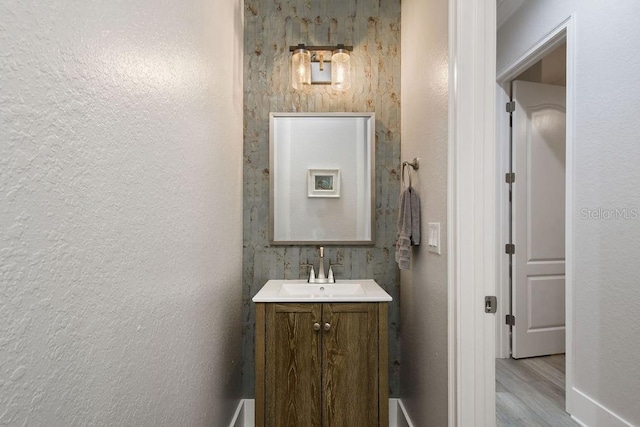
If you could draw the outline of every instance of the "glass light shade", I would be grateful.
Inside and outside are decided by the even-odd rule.
[[[305,49],[298,49],[293,52],[291,63],[291,67],[292,85],[294,89],[299,90],[303,89],[304,85],[308,85],[311,84],[311,56],[309,51]]]
[[[335,51],[334,50],[331,61],[331,85],[334,90],[346,90],[350,88],[350,56],[347,50],[339,49]]]

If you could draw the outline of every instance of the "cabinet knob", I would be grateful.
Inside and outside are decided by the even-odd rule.
[[[328,331],[332,328],[331,327],[330,323],[325,323],[324,326],[324,330],[326,331]]]
[[[316,322],[315,324],[314,322],[313,328],[315,331],[319,331],[321,326],[320,325],[320,324]]]

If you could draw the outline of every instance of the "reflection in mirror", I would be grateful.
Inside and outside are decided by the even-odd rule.
[[[375,113],[270,113],[270,183],[271,243],[288,245],[297,244],[372,244],[374,240],[373,229],[374,214],[375,134]]]

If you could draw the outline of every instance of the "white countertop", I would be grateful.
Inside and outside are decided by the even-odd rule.
[[[308,283],[304,280],[269,280],[252,299],[253,302],[376,302],[385,302],[392,301],[392,297],[373,280],[337,280],[335,284]]]

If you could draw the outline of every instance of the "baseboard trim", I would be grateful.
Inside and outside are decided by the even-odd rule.
[[[414,427],[414,425],[411,421],[407,412],[401,400],[396,398],[397,402],[397,406],[396,427]],[[390,427],[392,426],[390,420]]]
[[[589,396],[573,387],[573,394],[572,398],[573,404],[573,408],[571,408],[571,415],[572,419],[582,426],[590,426],[627,427],[632,427],[631,423],[625,420]]]
[[[246,427],[245,416],[245,403],[246,399],[241,399],[239,402],[233,417],[229,426],[230,427]]]
[[[255,421],[255,403],[254,399],[242,399],[239,403],[229,427],[254,427]],[[410,420],[400,399],[389,399],[389,427],[414,427],[413,423]]]

